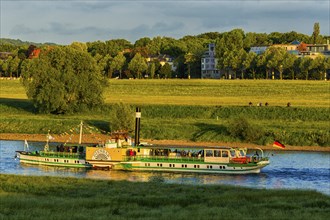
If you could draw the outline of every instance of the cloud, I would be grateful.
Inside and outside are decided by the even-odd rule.
[[[248,1],[204,0],[179,0],[175,1],[169,0],[145,0],[141,1],[125,0],[121,1],[91,0],[87,1],[74,0],[66,2],[60,1],[5,1],[1,6],[1,37],[18,38],[25,40],[40,42],[48,41],[68,44],[74,41],[85,41],[106,40],[116,38],[123,38],[133,42],[142,37],[166,36],[175,38],[215,31],[219,32],[228,31],[235,28],[241,28],[246,32],[271,32],[275,31],[284,32],[295,31],[307,34],[312,32],[313,24],[319,21],[321,26],[321,34],[329,34],[329,14],[330,4],[328,0],[304,1],[267,0],[262,1],[252,0]]]

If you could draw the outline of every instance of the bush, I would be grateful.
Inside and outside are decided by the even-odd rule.
[[[112,108],[110,116],[110,127],[111,131],[121,131],[132,132],[134,129],[134,124],[135,126],[134,119],[134,111],[132,107],[130,105],[120,102],[120,103],[113,105]]]
[[[264,132],[260,126],[250,124],[244,117],[240,116],[240,117],[234,119],[230,122],[228,130],[231,136],[239,138],[241,141],[254,142],[254,143],[260,139],[264,136]]]

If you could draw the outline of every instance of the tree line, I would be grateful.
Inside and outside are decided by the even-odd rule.
[[[178,39],[157,36],[153,38],[145,37],[138,39],[134,44],[124,39],[116,39],[105,41],[99,41],[83,43],[79,42],[74,42],[66,46],[46,44],[39,46],[41,53],[45,53],[55,47],[64,48],[68,47],[89,54],[96,63],[98,69],[103,76],[108,78],[201,78],[201,59],[209,43],[215,43],[216,47],[216,56],[218,60],[218,69],[222,70],[223,74],[223,78],[230,78],[266,79],[276,75],[276,78],[285,79],[324,79],[326,71],[330,70],[330,59],[323,56],[320,56],[315,59],[304,57],[299,58],[294,55],[287,53],[283,48],[275,47],[270,47],[262,54],[258,55],[249,51],[252,46],[270,46],[276,44],[287,44],[296,40],[307,43],[325,43],[329,37],[320,35],[318,23],[315,23],[313,34],[310,36],[292,31],[285,33],[274,32],[269,34],[263,33],[256,33],[250,32],[246,33],[241,29],[235,29],[224,33],[214,32],[205,33],[194,36],[188,36]],[[12,41],[2,40],[0,46],[0,52],[11,52],[6,58],[0,60],[0,71],[1,77],[20,77],[23,69],[30,61],[29,56],[31,49],[28,44],[24,45],[21,41],[16,46]],[[163,54],[173,58],[173,64],[176,68],[173,71],[171,67],[166,61],[162,66],[160,58]],[[155,58],[147,62],[148,57]]]

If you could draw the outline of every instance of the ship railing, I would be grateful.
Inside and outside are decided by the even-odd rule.
[[[126,156],[125,159],[127,161],[147,161],[145,160],[152,161],[157,161],[176,162],[202,162],[204,161],[204,157],[191,157],[187,156],[185,157],[177,156],[173,157],[165,156],[156,156],[142,155],[139,155],[135,156]]]
[[[81,153],[64,152],[56,152],[50,151],[46,152],[44,151],[40,151],[40,156],[54,157],[67,158],[74,158],[83,159],[84,157],[85,156]]]

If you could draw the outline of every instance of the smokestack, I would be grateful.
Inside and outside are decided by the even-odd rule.
[[[137,146],[140,144],[139,135],[140,137],[140,124],[141,112],[139,107],[136,107],[136,113],[135,128],[135,141],[134,145]]]

